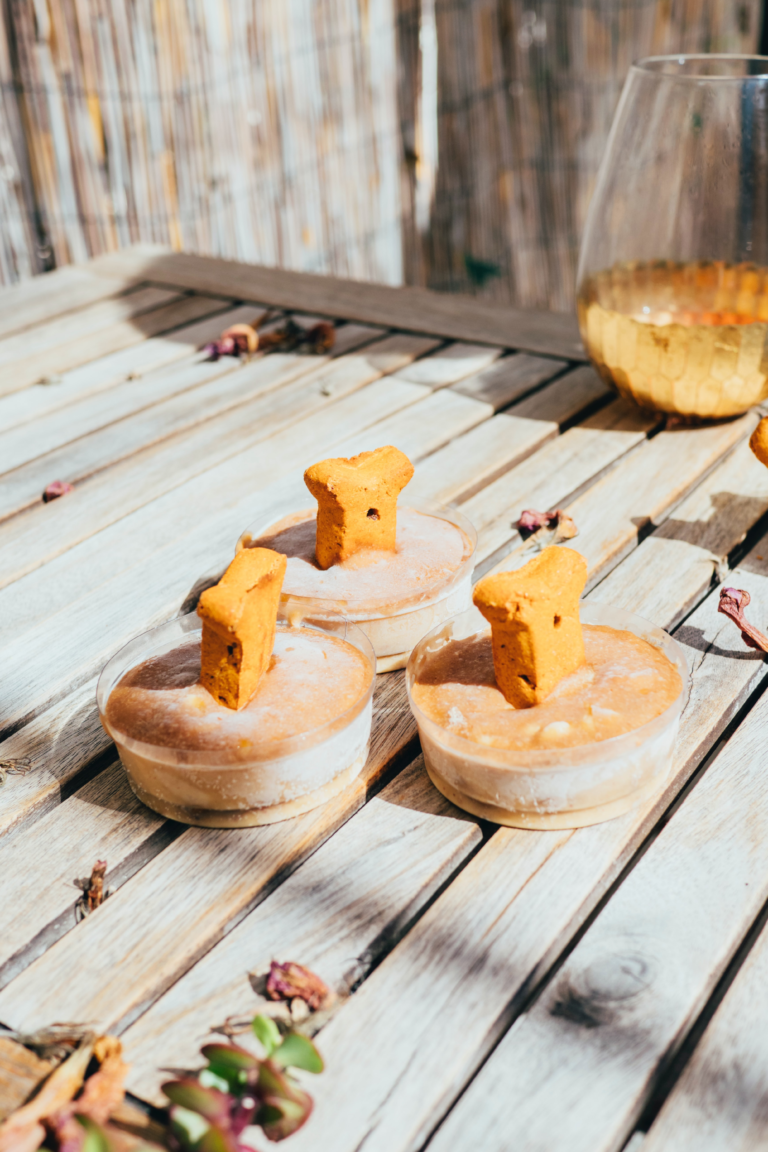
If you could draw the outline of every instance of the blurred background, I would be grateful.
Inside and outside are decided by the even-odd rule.
[[[571,309],[580,231],[615,106],[630,62],[645,55],[684,52],[754,52],[765,46],[763,0],[4,0],[0,45],[0,279],[5,283],[139,241],[304,271],[478,294],[524,307]]]

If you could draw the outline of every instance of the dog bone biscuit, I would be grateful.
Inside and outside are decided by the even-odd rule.
[[[749,446],[756,457],[763,465],[768,466],[768,417],[764,417],[758,424],[753,432],[749,442]]]
[[[197,611],[203,622],[201,653],[201,683],[218,702],[236,711],[244,708],[254,694],[272,656],[279,599],[287,562],[285,555],[263,548],[247,548],[238,553],[218,583],[201,594]]]
[[[316,559],[320,568],[324,570],[347,559],[362,549],[396,550],[397,504],[399,493],[411,479],[414,469],[408,457],[391,445],[350,457],[324,460],[308,468],[304,475],[305,484],[318,502],[316,548]]]
[[[508,702],[518,709],[540,704],[564,677],[574,672],[584,661],[584,647],[579,612],[579,600],[587,578],[587,563],[579,553],[566,547],[547,547],[520,569],[487,576],[477,584],[473,596],[474,604],[491,624],[494,667],[497,685]]]

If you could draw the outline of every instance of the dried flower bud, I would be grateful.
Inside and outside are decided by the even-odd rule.
[[[320,322],[308,330],[306,333],[304,341],[310,350],[318,354],[330,352],[334,345],[335,339],[335,330],[333,324],[326,322]]]
[[[524,540],[529,540],[540,548],[555,545],[578,535],[578,530],[573,520],[567,513],[560,509],[548,512],[541,512],[534,510],[526,510],[522,512],[516,526]]]
[[[747,591],[726,587],[721,590],[718,611],[728,617],[740,628],[743,640],[751,648],[768,653],[768,638],[746,619],[744,615],[744,609],[749,605],[751,598]]]
[[[240,324],[229,328],[222,333],[221,342],[233,341],[234,354],[239,355],[253,354],[258,348],[259,342],[258,333],[252,325]]]
[[[45,489],[42,496],[43,502],[47,503],[67,494],[74,491],[74,486],[70,483],[58,480],[49,484]]]
[[[329,993],[329,989],[319,977],[308,969],[294,962],[280,963],[272,960],[266,986],[266,992],[269,999],[291,1001],[296,998],[304,1000],[312,1011],[319,1009]]]

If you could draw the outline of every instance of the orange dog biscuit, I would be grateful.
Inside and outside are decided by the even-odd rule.
[[[364,549],[395,551],[397,504],[399,493],[411,479],[414,469],[408,457],[391,445],[349,458],[327,459],[312,466],[303,474],[306,485],[318,502],[316,549],[316,559],[320,568],[325,570]]]
[[[217,585],[208,589],[201,595],[197,611],[203,622],[201,654],[201,683],[218,702],[235,711],[244,708],[253,695],[272,657],[278,605],[287,562],[286,556],[269,549],[253,548],[243,550],[236,555]]]
[[[768,466],[768,417],[764,417],[759,423],[752,434],[749,444],[752,451],[757,458],[763,465]]]
[[[516,708],[525,708],[541,703],[564,677],[574,672],[584,661],[584,648],[578,605],[587,577],[587,562],[578,552],[564,547],[548,547],[518,570],[487,576],[477,584],[473,597],[475,605],[491,624],[494,667],[497,684],[506,700]]]

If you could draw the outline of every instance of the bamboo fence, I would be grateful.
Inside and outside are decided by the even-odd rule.
[[[578,241],[594,176],[624,76],[632,58],[664,51],[754,51],[759,40],[761,0],[3,0],[0,40],[0,280],[8,281],[144,239],[248,261],[393,283],[424,283],[443,289],[471,291],[524,305],[570,308]]]

